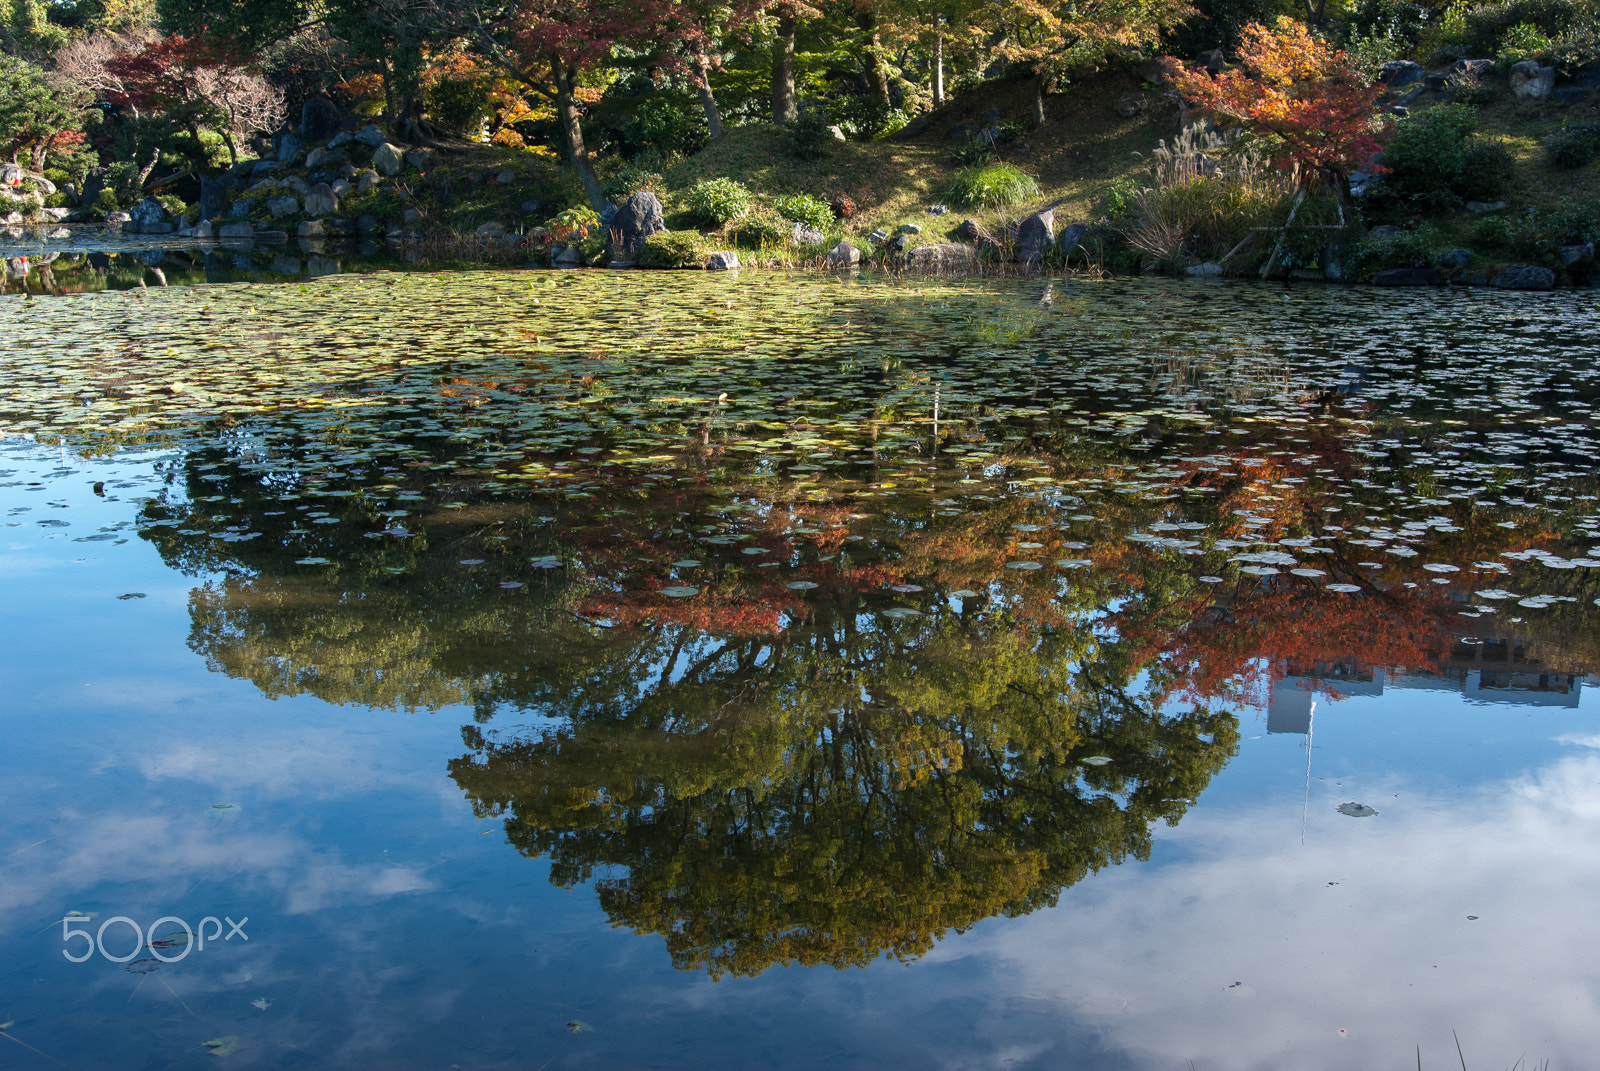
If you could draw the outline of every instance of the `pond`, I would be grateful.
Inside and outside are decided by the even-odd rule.
[[[0,297],[0,683],[7,698],[0,720],[0,1047],[7,1067],[735,1068],[1328,1068],[1457,1065],[1584,1065],[1600,1042],[1593,889],[1600,883],[1600,487],[1595,475],[1598,316],[1588,293],[1381,292],[1121,280],[901,280],[857,275],[343,271],[284,282],[239,282]]]

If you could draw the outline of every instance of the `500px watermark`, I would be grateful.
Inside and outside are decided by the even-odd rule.
[[[249,921],[248,915],[237,922],[226,916],[221,919],[207,915],[192,931],[186,921],[174,916],[163,916],[144,929],[132,919],[125,916],[115,916],[102,921],[95,932],[75,926],[89,927],[90,916],[72,913],[61,920],[63,942],[70,947],[62,949],[63,957],[74,963],[84,963],[98,951],[103,958],[113,963],[128,963],[147,950],[151,956],[164,963],[174,963],[183,960],[193,951],[204,951],[207,941],[230,941],[237,936],[248,943],[249,937],[243,929]],[[114,955],[106,946],[107,931],[120,924],[133,935],[133,947],[124,955]],[[157,930],[167,923],[175,923],[179,928],[158,937]],[[81,954],[75,954],[71,944],[76,937],[84,940]],[[120,932],[113,931],[113,938],[123,938]],[[229,928],[224,935],[224,921]],[[207,934],[208,924],[214,928]]]

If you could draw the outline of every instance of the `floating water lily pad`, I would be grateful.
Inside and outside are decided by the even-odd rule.
[[[1113,761],[1110,757],[1102,755],[1097,755],[1084,758],[1080,760],[1084,765],[1099,766],[1108,765]]]
[[[1352,801],[1341,804],[1336,808],[1339,813],[1353,817],[1367,817],[1374,816],[1379,813],[1376,809],[1357,802]]]
[[[799,591],[813,590],[819,587],[817,583],[809,581],[794,581],[786,584],[787,589]]]
[[[1343,583],[1329,584],[1324,586],[1324,590],[1342,594],[1351,594],[1360,592],[1363,589],[1358,585]]]
[[[1041,563],[1029,561],[1015,561],[1006,563],[1007,568],[1024,571],[1029,571],[1041,569],[1042,567]]]
[[[658,593],[671,598],[687,598],[698,594],[701,589],[697,586],[676,586],[659,589]]]

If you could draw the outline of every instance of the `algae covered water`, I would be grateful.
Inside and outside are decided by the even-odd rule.
[[[0,1047],[21,1067],[727,1067],[1393,1067],[1467,1059],[1580,1066],[1599,1039],[1590,895],[1600,866],[1600,730],[1594,723],[1600,516],[1595,477],[1596,315],[1586,296],[1310,291],[1228,285],[524,272],[382,273],[0,300],[0,499],[5,633]]]

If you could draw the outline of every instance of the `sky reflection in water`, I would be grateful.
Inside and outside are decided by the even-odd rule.
[[[640,307],[634,281],[537,275],[344,280],[344,291],[238,287],[5,304],[6,426],[53,444],[12,440],[0,455],[4,810],[0,1042],[22,1066],[185,1067],[223,1058],[237,1066],[925,1066],[1346,1067],[1449,1060],[1458,1031],[1470,1062],[1580,1064],[1598,1041],[1592,956],[1600,732],[1593,720],[1593,371],[1569,340],[1594,334],[1577,299],[1485,299],[1469,332],[1449,299],[1168,287],[919,286],[694,280]],[[220,942],[149,974],[60,958],[62,912],[249,918],[250,942]],[[1496,373],[1513,346],[1530,347],[1538,376]],[[785,308],[803,310],[792,336],[760,328]]]

